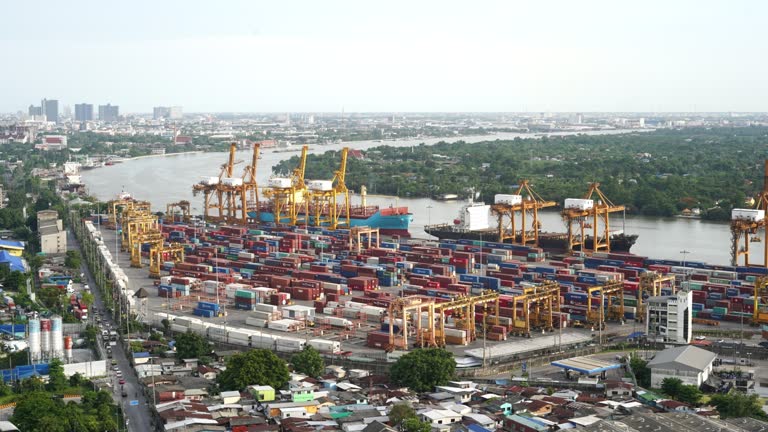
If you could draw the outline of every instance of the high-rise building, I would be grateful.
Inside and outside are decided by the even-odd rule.
[[[161,107],[153,107],[153,117],[155,120],[166,119],[175,120],[179,120],[183,118],[183,111],[181,106],[177,106],[167,107],[159,106]]]
[[[75,104],[75,120],[80,122],[91,121],[93,120],[93,105],[85,103]]]
[[[105,105],[99,105],[99,120],[106,122],[114,122],[118,121],[119,113],[119,106],[113,106],[110,104]]]
[[[59,121],[58,100],[51,100],[43,99],[41,102],[41,106],[42,112],[46,117],[47,121],[50,122],[58,123]]]
[[[682,290],[673,295],[649,297],[647,301],[646,324],[646,333],[649,341],[664,342],[686,344],[690,343],[692,334],[692,291]]]
[[[31,117],[39,117],[43,115],[42,108],[43,107],[38,106],[30,105],[28,109],[28,115]]]

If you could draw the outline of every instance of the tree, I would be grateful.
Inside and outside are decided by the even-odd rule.
[[[81,301],[86,304],[89,308],[94,303],[95,299],[93,294],[88,292],[83,292],[81,297]]]
[[[389,419],[389,423],[394,427],[398,426],[405,420],[411,418],[417,418],[416,412],[411,406],[406,403],[398,403],[393,406],[390,411],[388,415]]]
[[[71,250],[66,252],[65,262],[65,266],[71,269],[75,270],[79,270],[81,266],[81,257],[79,252],[75,250]]]
[[[711,397],[710,403],[716,407],[722,419],[741,417],[750,417],[762,419],[766,419],[766,415],[762,410],[761,404],[758,394],[747,395],[739,392],[732,392],[728,394],[717,394]]]
[[[418,392],[432,391],[436,385],[444,385],[453,378],[456,365],[453,355],[444,349],[433,348],[415,350],[399,358],[390,370],[390,379],[396,384],[407,387],[412,390]]]
[[[320,354],[311,346],[307,345],[302,351],[292,356],[291,361],[295,371],[314,378],[322,374],[325,366],[324,361]]]
[[[647,361],[644,360],[636,356],[633,356],[630,361],[630,366],[637,380],[638,385],[646,388],[650,387],[651,383],[651,373],[650,368],[647,367]]]
[[[49,364],[49,377],[48,386],[49,390],[56,392],[61,391],[65,389],[68,383],[68,381],[64,373],[63,363],[57,358],[52,360]]]
[[[15,407],[14,412],[10,419],[20,430],[29,431],[51,431],[53,432],[66,430],[63,425],[51,420],[56,420],[61,414],[61,407],[59,402],[50,397],[50,394],[40,391],[35,391],[20,395]]]
[[[78,372],[69,377],[69,385],[72,387],[80,387],[85,382],[85,378]]]
[[[226,370],[219,374],[218,380],[223,390],[242,390],[251,385],[268,385],[276,389],[282,388],[289,380],[290,374],[286,363],[269,350],[254,349],[247,352],[234,355],[226,362]]]
[[[698,404],[702,396],[702,393],[699,388],[693,385],[685,385],[681,387],[681,388],[677,396],[677,400],[686,403],[693,405]]]
[[[403,431],[408,432],[431,432],[431,424],[428,422],[424,422],[415,417],[411,418],[408,418],[403,421],[402,426]]]
[[[667,395],[674,399],[676,399],[680,392],[683,387],[682,381],[678,378],[670,378],[664,378],[661,388]]]
[[[199,335],[188,330],[187,333],[178,334],[175,339],[175,345],[177,357],[183,359],[197,358],[198,359],[205,363],[211,352],[211,348],[206,339]]]

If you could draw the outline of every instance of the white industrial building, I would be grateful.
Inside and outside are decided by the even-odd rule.
[[[62,254],[67,252],[67,241],[66,232],[63,228],[62,220],[58,218],[58,212],[54,210],[43,210],[37,212],[38,232],[40,236],[41,252],[45,254]]]
[[[646,300],[647,304],[646,321],[646,333],[649,341],[686,344],[690,343],[692,335],[692,293],[686,289],[670,296],[660,296],[650,297]]]
[[[678,378],[685,384],[699,386],[707,380],[712,371],[713,363],[717,356],[715,353],[690,345],[667,349],[658,353],[647,365],[651,370],[651,387],[660,388],[663,380],[666,378]]]

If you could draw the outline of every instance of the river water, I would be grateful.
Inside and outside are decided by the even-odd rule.
[[[204,177],[218,176],[222,164],[226,162],[226,153],[196,153],[134,159],[111,166],[83,171],[82,178],[91,194],[103,200],[113,199],[123,189],[138,199],[150,201],[155,209],[163,212],[167,203],[182,200],[190,201],[196,214],[202,213],[202,196],[192,197],[192,185]],[[612,229],[624,229],[626,233],[640,235],[632,253],[655,258],[696,261],[702,261],[714,264],[728,264],[730,260],[730,233],[728,224],[683,218],[661,218],[634,216],[627,216],[624,221],[619,213],[612,221]],[[368,203],[384,206],[393,205],[408,206],[415,217],[410,230],[414,237],[426,237],[422,226],[432,223],[450,223],[456,218],[463,203],[459,201],[444,202],[427,199],[415,199],[368,195]],[[345,146],[356,149],[366,149],[382,145],[399,146],[410,146],[422,143],[429,145],[442,141],[453,141],[445,138],[390,141],[381,142],[365,141],[319,146],[310,146],[310,153],[320,153],[330,150],[338,150]],[[276,152],[272,149],[263,151],[258,168],[258,183],[264,186],[271,173],[272,167],[282,160],[300,154],[297,152]],[[541,216],[544,231],[563,232],[565,227],[557,212],[543,212]],[[478,142],[496,139],[531,138],[537,135],[504,133],[490,136],[462,137],[453,139],[468,142]],[[241,173],[244,165],[250,162],[251,152],[239,151],[236,158],[246,161],[236,166],[236,172]],[[762,244],[752,243],[753,254],[757,254]],[[614,134],[622,131],[601,131],[588,134]],[[352,204],[359,204],[359,196],[352,196]]]

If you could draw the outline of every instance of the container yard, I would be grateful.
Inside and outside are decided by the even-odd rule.
[[[553,346],[590,344],[598,330],[621,336],[644,328],[645,300],[649,296],[671,295],[681,289],[692,290],[695,325],[708,326],[722,322],[752,322],[755,310],[755,284],[762,288],[767,269],[754,267],[709,266],[703,263],[660,260],[625,253],[595,252],[551,259],[542,249],[531,246],[463,239],[436,241],[394,238],[385,242],[376,229],[357,228],[331,230],[321,227],[230,226],[187,223],[157,224],[155,234],[136,234],[136,240],[121,253],[120,262],[131,262],[131,268],[120,269],[113,260],[116,231],[84,221],[87,233],[98,240],[99,251],[110,275],[123,292],[125,305],[135,314],[137,305],[132,294],[143,286],[150,291],[145,319],[158,328],[167,319],[173,332],[195,331],[216,342],[292,353],[310,345],[325,353],[352,353],[356,355],[424,346],[445,346],[455,353],[477,358],[484,357],[483,342],[504,362],[504,353],[520,354],[513,347],[525,339],[541,339],[543,334],[560,334]],[[144,250],[142,235],[151,243],[150,250]],[[141,267],[149,262],[149,272]]]

